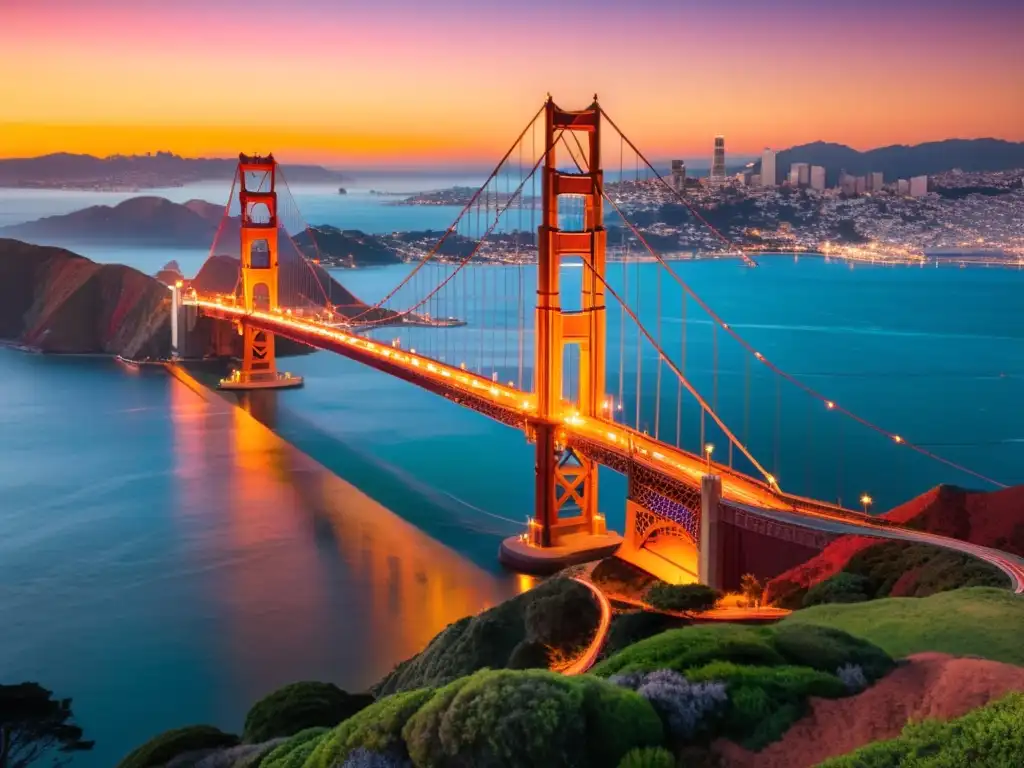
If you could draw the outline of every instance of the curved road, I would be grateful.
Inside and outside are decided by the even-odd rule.
[[[592,667],[605,643],[609,632],[612,612],[611,605],[605,594],[593,584],[586,580],[578,577],[571,577],[577,582],[587,587],[593,594],[600,608],[600,616],[598,628],[592,641],[583,654],[561,673],[565,675],[571,676],[585,673]]]

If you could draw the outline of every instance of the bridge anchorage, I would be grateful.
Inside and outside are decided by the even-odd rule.
[[[241,219],[240,232],[240,276],[245,312],[276,310],[279,306],[278,200],[276,186],[277,164],[272,154],[265,157],[240,154],[236,179],[238,184]],[[229,377],[220,380],[218,388],[228,390],[280,389],[303,386],[303,378],[287,373],[279,373],[276,368],[275,337],[272,332],[249,323],[244,316],[234,321],[243,340],[242,368],[235,369]]]

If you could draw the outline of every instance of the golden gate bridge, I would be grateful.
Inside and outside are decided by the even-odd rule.
[[[239,390],[301,386],[302,378],[277,371],[275,337],[283,337],[355,360],[523,431],[535,450],[534,509],[525,532],[502,542],[500,559],[519,570],[546,572],[614,553],[662,577],[678,581],[682,572],[716,587],[731,587],[771,551],[788,552],[793,565],[841,534],[856,534],[926,543],[974,555],[1006,572],[1017,592],[1024,592],[1024,561],[1007,553],[928,533],[868,514],[872,499],[863,494],[860,511],[843,506],[843,423],[858,425],[892,448],[922,456],[996,487],[1006,487],[848,411],[776,365],[702,300],[630,220],[604,170],[617,167],[616,179],[669,184],[594,98],[586,110],[564,111],[548,98],[444,233],[411,260],[409,273],[375,303],[362,301],[336,282],[323,266],[314,231],[305,224],[274,156],[242,156],[209,259],[191,284],[175,291],[175,306],[233,324],[244,338],[241,365],[220,387]],[[606,467],[627,477],[625,536],[609,531],[599,506],[598,467]],[[808,493],[796,494],[783,471],[782,450],[787,431],[800,433]],[[835,502],[815,498],[808,457],[833,451],[836,473]],[[774,443],[752,449],[751,418],[753,411],[774,411]],[[679,195],[678,200],[714,234],[724,256],[739,252]],[[724,376],[743,379],[743,398],[721,384]],[[814,417],[831,422],[816,433],[840,436],[814,442]],[[765,408],[752,390],[775,392]],[[664,334],[665,321],[679,325],[679,338]],[[799,412],[784,422],[782,406]],[[694,332],[710,328],[710,341]],[[767,569],[783,570],[777,557]]]

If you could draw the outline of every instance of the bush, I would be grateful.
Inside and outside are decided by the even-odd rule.
[[[589,589],[572,581],[565,580],[563,588],[551,591],[538,597],[527,605],[525,612],[526,639],[541,643],[549,647],[569,652],[589,643],[600,620],[600,610]]]
[[[428,687],[437,687],[485,668],[496,669],[508,667],[513,652],[522,642],[535,640],[570,655],[581,644],[590,640],[597,626],[599,613],[588,588],[570,579],[556,578],[474,617],[467,617],[449,626],[435,637],[424,651],[401,664],[376,687],[375,692],[380,695]],[[567,621],[560,620],[555,613],[571,606],[573,619]],[[588,624],[585,616],[590,610],[594,620]],[[517,654],[517,662],[522,663],[523,657]],[[531,609],[535,603],[541,607]]]
[[[730,701],[720,725],[720,734],[737,741],[745,747],[756,751],[781,737],[788,727],[805,713],[807,697],[839,698],[848,694],[847,688],[836,676],[804,667],[785,666],[769,667],[743,666],[727,662],[715,662],[691,671],[686,676],[691,682],[716,681],[725,683]]]
[[[701,732],[709,730],[708,719],[725,708],[728,700],[724,683],[708,682],[692,684],[683,676],[672,670],[658,670],[650,673],[634,673],[622,676],[613,676],[609,681],[632,689],[649,702],[661,718],[669,734],[677,744],[686,744]]]
[[[867,577],[842,571],[827,579],[810,587],[803,598],[802,604],[804,608],[827,603],[851,603],[867,601],[873,597],[870,582]]]
[[[675,768],[676,762],[672,753],[661,747],[633,749],[620,762],[618,768]]]
[[[823,626],[781,623],[774,628],[773,645],[789,664],[805,666],[824,672],[833,672],[843,665],[854,664],[860,666],[868,679],[874,681],[886,674],[896,665],[893,659],[881,649],[869,642],[842,631]]]
[[[668,584],[657,584],[648,589],[645,595],[645,600],[652,606],[661,610],[685,612],[699,612],[712,609],[720,596],[717,591],[703,584],[672,585]]]
[[[267,695],[250,708],[245,720],[243,740],[249,743],[258,743],[272,738],[291,736],[307,728],[322,726],[333,727],[353,715],[373,702],[373,697],[368,694],[349,694],[331,683],[311,682],[298,682],[283,687]]]
[[[650,746],[658,746],[664,743],[664,729],[658,713],[652,704],[636,693],[589,676],[573,678],[573,684],[582,687],[584,696],[584,714],[586,721],[586,743],[589,759],[587,764],[599,768],[614,768],[621,757],[633,749]]]
[[[151,768],[155,766],[162,766],[176,756],[188,752],[218,749],[237,746],[240,742],[237,736],[225,733],[212,726],[204,725],[194,725],[164,732],[139,747],[120,761],[117,768]]]
[[[583,763],[585,723],[582,713],[582,691],[565,679],[547,672],[529,670],[520,672],[502,671],[481,671],[464,681],[454,690],[445,689],[443,704],[412,717],[405,731],[407,747],[415,764],[423,768],[448,764],[457,756],[462,765],[542,765],[551,767],[576,765]]]
[[[388,753],[396,751],[404,755],[404,745],[401,731],[408,721],[435,693],[430,690],[422,689],[397,694],[378,700],[332,730],[320,739],[303,768],[333,768],[338,763],[344,762],[352,752],[361,747],[376,753]]]
[[[970,712],[962,717],[948,722],[927,721],[908,725],[897,739],[873,743],[844,756],[825,761],[820,768],[887,768],[894,766],[941,768],[1007,768],[1020,765],[1024,749],[1024,730],[1020,727],[1024,719],[1024,693],[1012,693],[998,701]]]
[[[785,660],[774,648],[772,642],[772,630],[768,628],[726,624],[715,624],[686,627],[665,632],[637,643],[596,665],[592,671],[600,676],[637,671],[647,672],[662,669],[672,669],[685,675],[688,669],[721,660],[765,666],[784,664]]]
[[[535,640],[523,640],[512,650],[507,663],[507,669],[525,669],[536,668],[545,669],[549,668],[550,654],[548,647],[542,642]]]
[[[670,629],[676,629],[688,625],[688,619],[647,611],[638,611],[628,613],[616,614],[612,618],[608,636],[603,651],[605,657],[610,656],[637,642],[661,633]]]
[[[851,693],[855,693],[865,689],[869,684],[861,665],[846,664],[836,670],[836,675]]]
[[[193,763],[194,768],[255,768],[277,746],[285,741],[284,739],[277,739],[258,744],[242,744],[237,746],[219,750]]]
[[[314,727],[302,731],[294,735],[268,753],[259,764],[259,768],[301,768],[322,738],[331,731],[323,727]]]
[[[613,768],[630,748],[662,743],[662,727],[652,707],[638,696],[593,678],[567,678],[545,671],[487,670],[444,687],[409,720],[402,733],[413,762],[421,768],[452,765],[507,766],[511,765],[562,766],[594,765],[600,768]]]

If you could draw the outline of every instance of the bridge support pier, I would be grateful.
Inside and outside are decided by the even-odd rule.
[[[241,215],[241,279],[246,312],[279,310],[278,229],[276,183],[276,162],[272,155],[265,157],[240,155],[237,169]],[[274,334],[247,324],[243,319],[239,324],[239,332],[243,337],[243,365],[219,383],[219,388],[229,390],[277,389],[302,386],[302,377],[277,373]],[[254,189],[249,187],[250,176],[256,178]]]
[[[571,449],[559,435],[560,426],[567,420],[583,420],[607,415],[608,404],[604,390],[606,371],[606,320],[604,283],[606,234],[603,224],[603,178],[600,159],[600,110],[596,101],[585,110],[573,112],[559,109],[550,98],[545,107],[545,160],[542,179],[542,217],[538,232],[538,281],[535,326],[535,377],[538,408],[527,432],[536,445],[535,512],[525,535],[504,540],[498,555],[502,562],[518,570],[544,573],[572,564],[598,559],[616,551],[622,537],[606,531],[603,515],[598,512],[597,463]],[[583,276],[579,312],[561,309],[560,270],[566,258],[583,260]],[[556,140],[565,133],[584,135],[576,142],[586,148],[585,167],[579,174],[559,171],[556,161]],[[583,198],[585,214],[582,231],[560,229],[559,199],[563,194]],[[579,350],[578,392],[566,392],[563,365],[566,348],[574,346]]]
[[[724,589],[722,553],[721,528],[721,508],[720,504],[722,492],[721,476],[706,474],[701,478],[701,508],[698,571],[699,582],[716,589]]]

